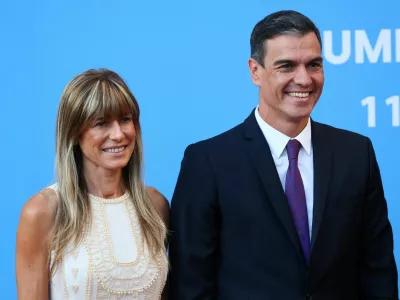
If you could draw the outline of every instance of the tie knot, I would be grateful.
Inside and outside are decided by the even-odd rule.
[[[300,148],[301,148],[301,144],[298,140],[294,139],[293,139],[289,141],[286,148],[287,148],[287,151],[289,160],[291,159],[295,159],[297,160]]]

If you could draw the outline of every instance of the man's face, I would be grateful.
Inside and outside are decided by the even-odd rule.
[[[310,115],[322,92],[324,83],[324,77],[320,44],[315,34],[312,32],[302,36],[288,35],[288,34],[277,36],[266,41],[266,54],[264,60],[264,68],[251,58],[249,61],[249,66],[254,84],[258,86],[260,90],[260,97],[259,110],[262,117],[270,124],[286,122],[297,124],[306,123]]]

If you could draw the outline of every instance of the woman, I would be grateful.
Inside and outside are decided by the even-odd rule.
[[[27,201],[22,211],[17,236],[16,268],[18,299],[42,300],[79,299],[166,299],[162,296],[166,280],[168,265],[165,246],[169,209],[167,200],[154,188],[145,188],[142,177],[142,145],[138,103],[123,80],[114,72],[103,69],[87,71],[78,75],[69,82],[63,93],[58,112],[56,134],[56,161],[57,183],[43,190]]]

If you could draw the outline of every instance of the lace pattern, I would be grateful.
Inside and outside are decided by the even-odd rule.
[[[107,221],[104,215],[104,203],[100,201],[92,201],[92,208],[93,214],[92,227],[90,231],[86,236],[85,241],[90,266],[94,273],[97,284],[96,299],[119,299],[159,299],[166,279],[166,273],[164,270],[166,262],[166,255],[160,255],[153,261],[140,232],[140,224],[135,211],[132,201],[125,199],[126,212],[132,224],[132,228],[137,250],[137,256],[135,261],[127,263],[119,263],[113,256],[112,249],[108,246],[110,241],[107,241]]]
[[[50,283],[51,300],[153,300],[160,299],[167,277],[168,260],[165,252],[153,259],[142,236],[140,225],[131,197],[127,193],[121,197],[109,200],[90,196],[92,212],[92,227],[84,236],[83,242],[76,251],[72,252],[67,249],[61,263]],[[130,246],[122,249],[128,253],[136,249],[136,256],[134,260],[129,262],[119,262],[114,255],[114,250],[111,243],[111,236],[120,235],[117,231],[110,232],[109,224],[115,224],[116,219],[129,218],[130,229],[123,227],[124,231],[129,230],[132,234],[124,235],[123,239],[132,236],[134,248]],[[116,214],[107,219],[105,211],[108,206],[113,204],[122,205],[126,213],[121,215],[122,209]],[[57,185],[52,185],[51,188],[57,191]],[[52,252],[52,262],[54,253]]]

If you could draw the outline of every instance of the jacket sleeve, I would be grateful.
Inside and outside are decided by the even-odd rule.
[[[398,278],[396,265],[393,250],[393,235],[391,225],[388,218],[388,211],[383,189],[381,177],[374,150],[371,142],[367,137],[367,144],[369,156],[369,173],[363,210],[362,240],[360,262],[360,284],[359,289],[361,293],[361,299],[398,299]]]
[[[171,282],[171,300],[207,300],[216,299],[217,273],[219,238],[217,185],[210,161],[205,151],[197,144],[188,146],[185,152],[177,182],[171,203],[171,240],[170,244]]]

